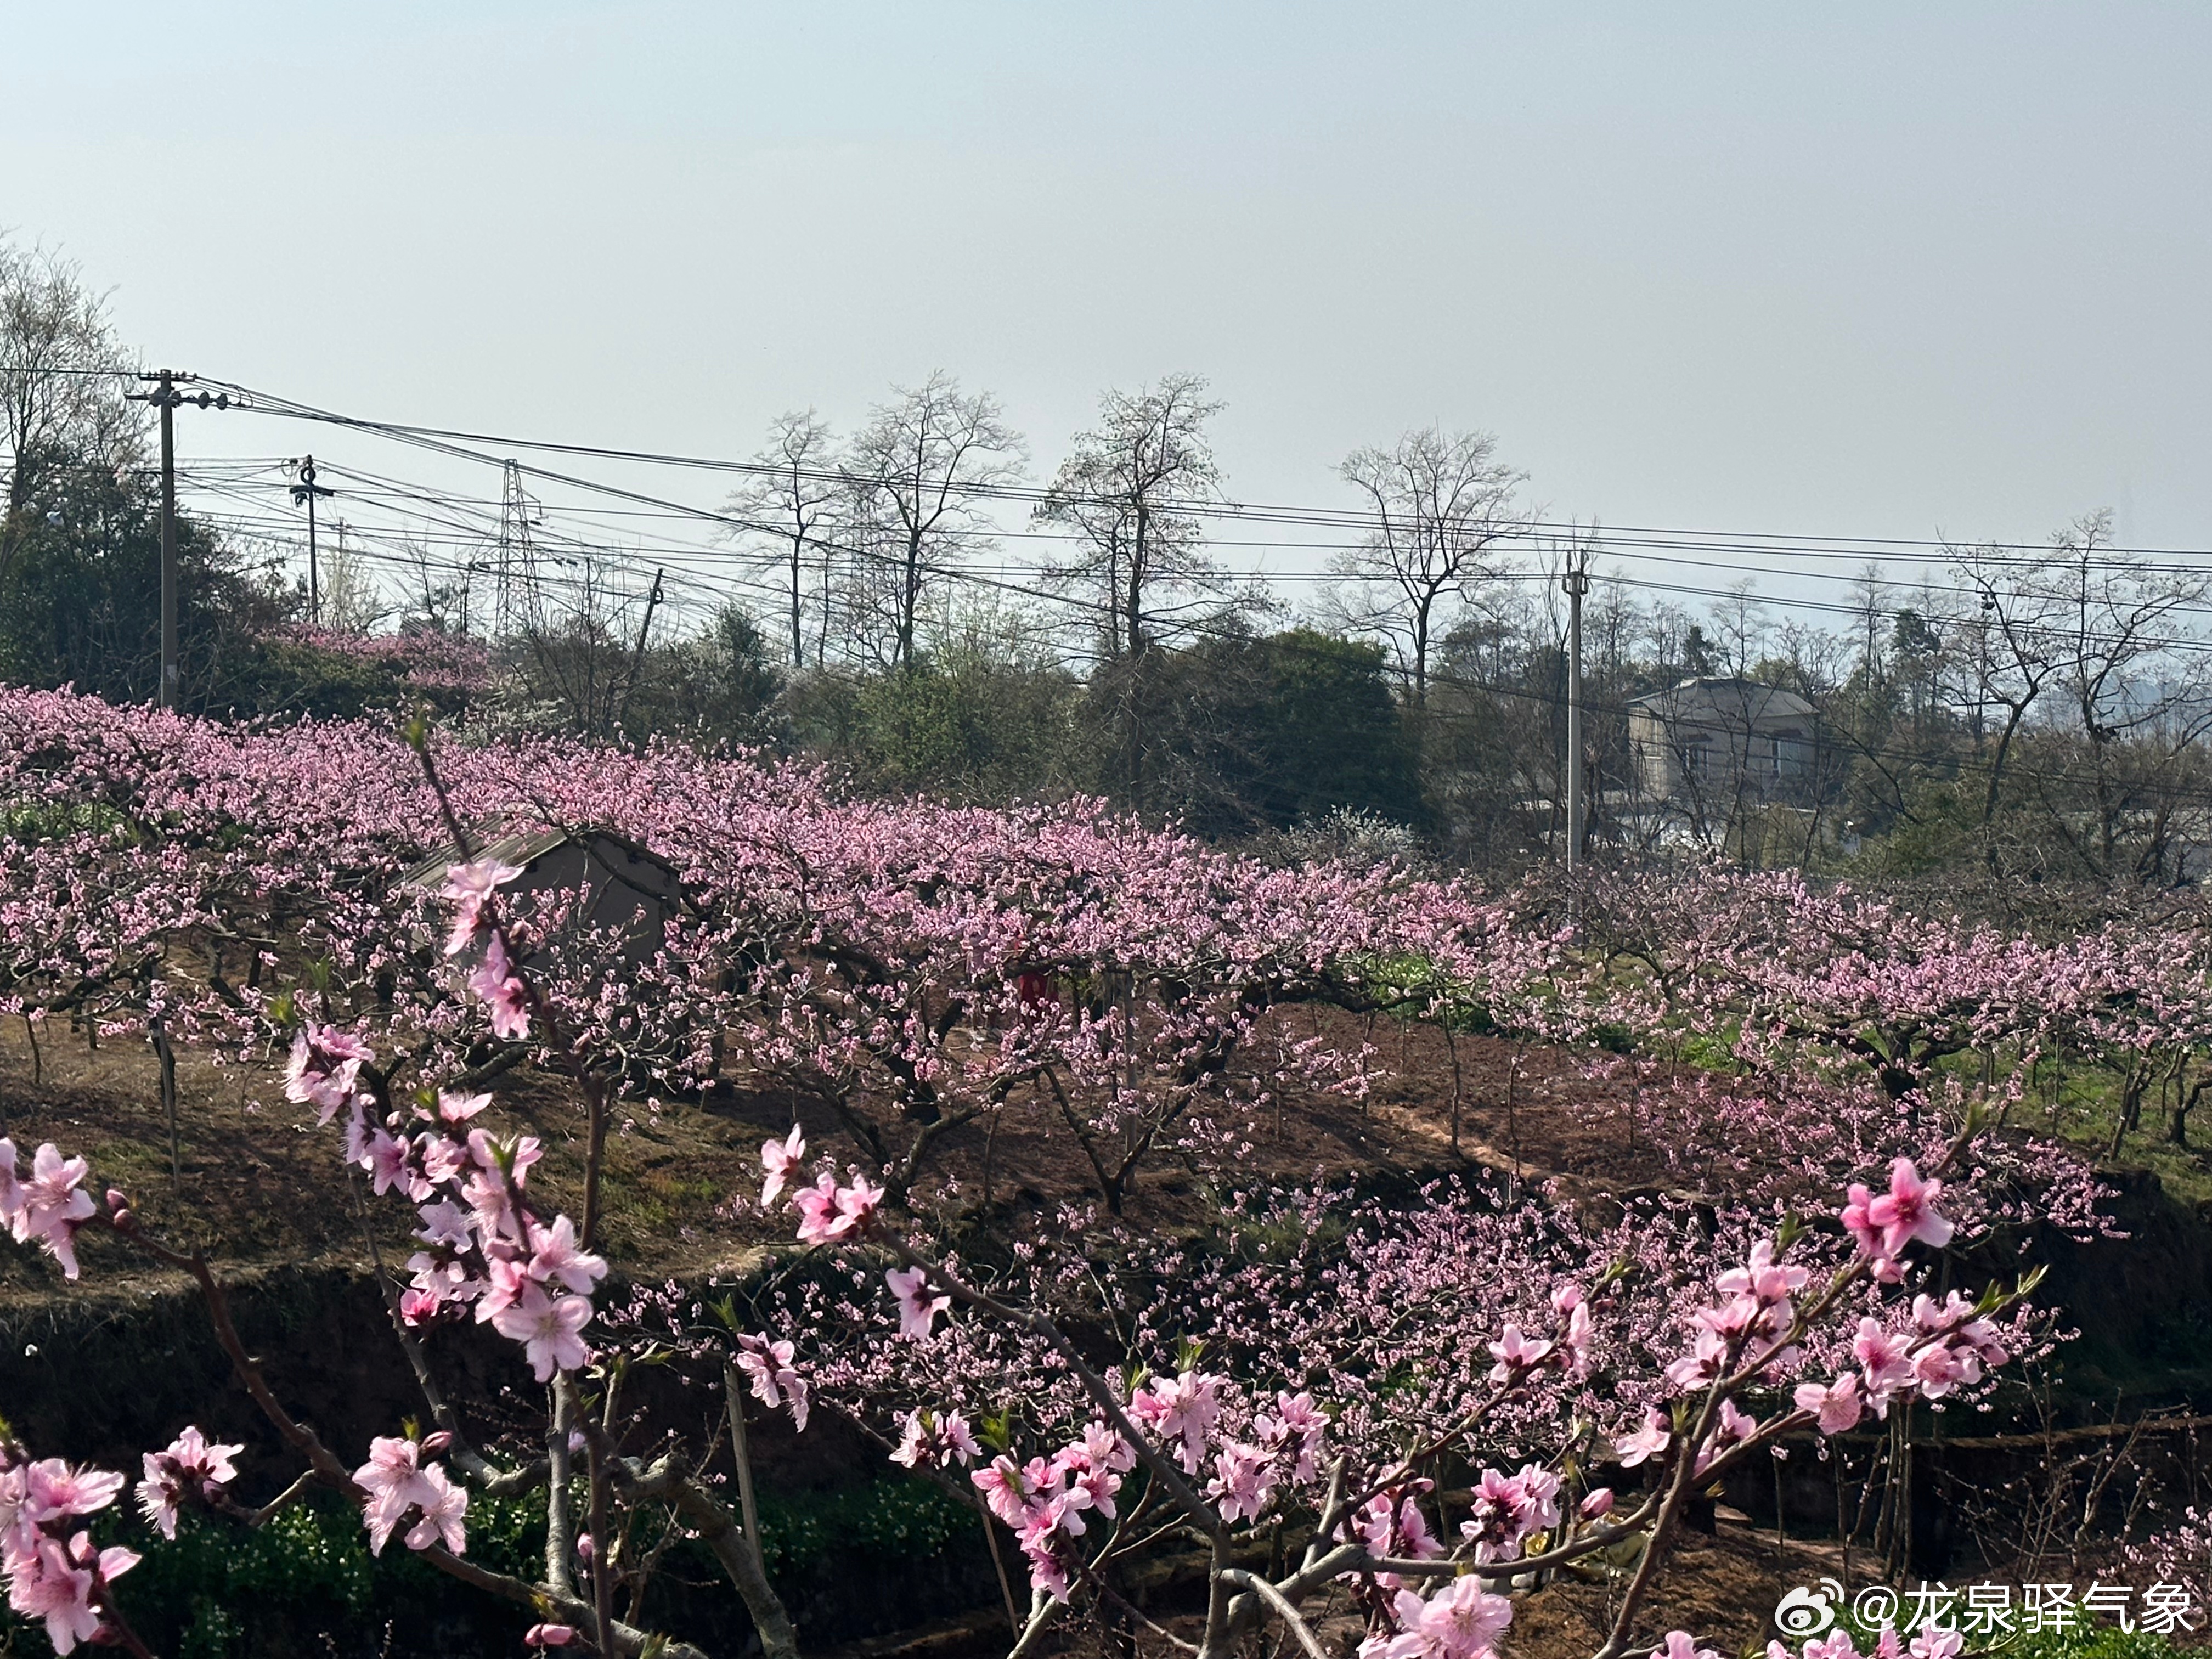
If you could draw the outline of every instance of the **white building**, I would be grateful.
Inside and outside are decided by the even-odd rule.
[[[1629,701],[1629,740],[1638,782],[1647,799],[1682,807],[1698,818],[1730,816],[1724,802],[1792,799],[1811,786],[1814,769],[1816,713],[1808,701],[1786,690],[1739,678],[1686,678],[1675,686]]]

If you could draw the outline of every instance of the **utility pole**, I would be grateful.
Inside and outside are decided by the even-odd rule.
[[[653,614],[663,598],[663,569],[657,568],[634,650],[616,721],[618,726],[626,719],[631,696],[638,678]]]
[[[1570,604],[1568,698],[1566,748],[1567,833],[1565,845],[1565,866],[1571,875],[1582,864],[1581,846],[1584,819],[1583,748],[1583,694],[1581,654],[1582,603],[1589,590],[1589,547],[1579,541],[1568,550],[1566,570],[1561,580]]]
[[[126,400],[149,403],[159,409],[161,473],[160,530],[161,594],[160,616],[161,662],[158,706],[173,711],[180,701],[180,674],[179,659],[178,592],[174,499],[173,410],[186,402],[226,409],[232,404],[228,393],[212,395],[204,391],[191,398],[177,390],[179,386],[197,380],[194,374],[165,369],[140,373],[139,380],[155,384],[150,392],[125,394]]]
[[[291,486],[290,492],[294,504],[307,506],[309,549],[310,622],[319,624],[319,573],[315,499],[319,496],[333,496],[334,489],[318,485],[314,460],[310,453],[297,463],[299,481]]]

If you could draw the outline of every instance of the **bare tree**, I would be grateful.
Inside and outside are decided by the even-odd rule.
[[[1687,608],[1674,601],[1659,600],[1642,614],[1641,640],[1646,654],[1662,679],[1670,680],[1712,674],[1711,647],[1702,628]]]
[[[1021,478],[1026,455],[1021,439],[1006,424],[999,401],[988,393],[963,394],[955,379],[939,370],[918,388],[894,388],[894,401],[878,407],[848,452],[843,470],[853,492],[895,538],[892,604],[892,665],[907,668],[915,663],[916,628],[927,590],[992,535],[988,495]]]
[[[2175,634],[2182,613],[2203,606],[2209,592],[2205,576],[2194,571],[2166,570],[2112,552],[2111,514],[2103,511],[2079,519],[2054,538],[2054,558],[2037,571],[2056,626],[2054,686],[2064,696],[2078,743],[2069,746],[2085,764],[2053,793],[2069,805],[2087,793],[2088,812],[2054,812],[2051,822],[2088,872],[2108,880],[2123,874],[2121,844],[2130,818],[2148,816],[2154,830],[2139,875],[2154,878],[2162,872],[2166,835],[2159,829],[2172,817],[2172,775],[2212,725],[2212,702]]]
[[[1947,674],[1955,669],[1936,607],[1925,604],[1899,607],[1891,629],[1888,653],[1897,678],[1900,681],[1914,738],[1925,738],[1936,730],[1942,708]]]
[[[1888,582],[1881,564],[1870,561],[1863,565],[1849,592],[1849,604],[1855,619],[1855,630],[1858,635],[1858,672],[1868,691],[1879,691],[1885,680],[1884,621],[1888,605]]]
[[[1390,449],[1364,448],[1348,456],[1339,471],[1365,498],[1377,522],[1360,547],[1344,555],[1340,568],[1379,596],[1368,622],[1393,639],[1412,675],[1411,701],[1418,707],[1426,704],[1431,653],[1446,621],[1439,609],[1453,597],[1463,598],[1489,571],[1485,559],[1499,542],[1523,532],[1528,519],[1516,500],[1526,476],[1498,461],[1494,435],[1474,432],[1448,434],[1434,426],[1405,434]]]
[[[1110,390],[1101,396],[1099,425],[1079,436],[1034,516],[1038,521],[1071,526],[1079,536],[1079,549],[1063,568],[1065,580],[1098,596],[1099,642],[1105,661],[1091,677],[1091,703],[1107,736],[1119,781],[1133,799],[1146,793],[1149,731],[1158,724],[1154,650],[1206,595],[1213,569],[1200,550],[1203,526],[1194,508],[1218,495],[1219,473],[1204,428],[1222,405],[1206,398],[1202,378],[1178,374],[1133,394]]]
[[[826,634],[830,562],[835,550],[831,537],[838,505],[848,495],[836,471],[830,427],[811,410],[786,413],[774,422],[769,441],[754,459],[761,470],[730,495],[726,511],[744,522],[734,532],[744,544],[771,550],[776,564],[787,577],[790,661],[794,668],[805,665],[803,591],[811,562],[819,560],[823,577],[822,633]]]
[[[614,733],[636,678],[654,613],[653,600],[638,595],[615,579],[619,567],[596,552],[583,550],[564,560],[563,599],[548,611],[565,608],[566,615],[534,622],[524,632],[520,672],[532,699],[555,710],[567,727],[591,737]]]
[[[1161,609],[1167,593],[1202,583],[1212,568],[1197,550],[1203,532],[1194,507],[1217,497],[1220,476],[1204,427],[1224,405],[1205,398],[1206,381],[1194,374],[1176,374],[1133,394],[1110,390],[1101,396],[1098,427],[1078,436],[1034,518],[1073,527],[1084,542],[1067,574],[1099,591],[1107,658],[1140,657],[1164,629]]]
[[[1753,678],[1766,651],[1771,624],[1765,604],[1756,597],[1756,583],[1747,577],[1729,585],[1723,597],[1711,606],[1721,672],[1738,678]]]
[[[2015,580],[2017,568],[1998,547],[1947,548],[1954,572],[1977,602],[1974,612],[1960,621],[1972,638],[1973,681],[1970,695],[1976,709],[1978,731],[1991,718],[1997,726],[1993,751],[1989,757],[1981,820],[1984,837],[1990,836],[1998,810],[2006,769],[2027,718],[2061,667],[2059,621],[2049,586]],[[1984,853],[1993,870],[1997,859],[1992,840]]]
[[[123,399],[124,381],[112,372],[125,362],[106,317],[105,298],[85,288],[78,265],[46,249],[20,250],[0,240],[0,474],[5,483],[4,516],[0,516],[0,586],[3,586],[32,528],[40,480],[59,467],[86,465],[112,467],[135,459],[143,410]]]
[[[451,559],[416,534],[403,532],[397,536],[394,550],[387,556],[390,562],[400,568],[401,599],[398,607],[404,630],[426,627],[441,634],[467,635],[471,628],[474,562]],[[338,525],[338,548],[345,548],[345,525]],[[326,599],[325,614],[337,614],[337,604]]]
[[[321,610],[325,624],[338,631],[364,634],[370,632],[390,611],[362,550],[348,544],[342,522],[333,546],[322,554]],[[425,586],[429,586],[429,577],[424,574]]]

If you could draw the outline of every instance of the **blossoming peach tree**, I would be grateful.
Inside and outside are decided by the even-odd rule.
[[[165,1536],[190,1510],[254,1527],[319,1487],[358,1506],[368,1537],[532,1612],[531,1644],[679,1659],[697,1650],[637,1621],[662,1540],[689,1534],[714,1554],[775,1659],[797,1653],[793,1627],[768,1578],[747,1450],[748,1409],[849,1418],[906,1468],[952,1484],[1010,1533],[1030,1583],[1018,1652],[1071,1615],[1140,1620],[1118,1586],[1138,1557],[1194,1550],[1206,1587],[1195,1648],[1211,1659],[1271,1625],[1319,1658],[1312,1610],[1336,1593],[1364,1617],[1369,1653],[1468,1659],[1498,1646],[1516,1588],[1589,1556],[1630,1565],[1604,1659],[1633,1647],[1692,1495],[1792,1436],[1838,1434],[1905,1399],[1968,1395],[2026,1340],[2023,1284],[1938,1300],[1919,1290],[1923,1255],[1983,1214],[1972,1132],[1887,1155],[1822,1228],[1752,1205],[1717,1220],[1655,1211],[1601,1224],[1534,1199],[1506,1208],[1449,1186],[1399,1202],[1319,1188],[1231,1192],[1218,1249],[1149,1236],[1112,1216],[1141,1157],[1192,1136],[1204,1105],[1234,1099],[1228,1065],[1273,1000],[1344,988],[1340,963],[1409,955],[1431,964],[1411,1013],[1443,1003],[1440,981],[1524,1002],[1532,1028],[1559,999],[1560,943],[1547,935],[1509,963],[1495,945],[1503,912],[1451,887],[1349,870],[1268,871],[1125,825],[874,807],[778,813],[760,790],[725,800],[696,760],[576,756],[532,787],[644,820],[701,897],[643,969],[542,908],[507,902],[518,870],[479,854],[463,809],[497,799],[495,763],[479,757],[458,792],[418,725],[419,793],[362,783],[392,757],[356,732],[338,764],[235,750],[167,717],[113,729],[102,714],[46,710],[81,739],[31,757],[72,783],[127,770],[134,814],[157,785],[131,745],[171,744],[249,832],[174,797],[198,850],[161,865],[140,838],[76,830],[11,926],[20,937],[75,915],[74,945],[9,960],[49,1012],[127,957],[181,1030],[285,1033],[287,1097],[313,1115],[373,1197],[407,1207],[416,1249],[390,1282],[389,1321],[424,1395],[430,1422],[342,1455],[275,1389],[236,1331],[224,1282],[204,1255],[166,1242],[78,1156],[0,1140],[0,1222],[77,1277],[80,1235],[102,1237],[196,1283],[222,1347],[288,1460],[240,1500],[242,1447],[211,1444],[191,1426],[145,1458],[138,1506]],[[813,1158],[799,1127],[763,1146],[762,1206],[793,1215],[785,1287],[706,1338],[698,1322],[608,1316],[599,1182],[609,1118],[634,1078],[712,1069],[711,1032],[738,1032],[750,1066],[821,1109],[866,1162]],[[91,1534],[125,1482],[0,1436],[0,1570],[16,1611],[43,1621],[58,1652],[94,1639],[147,1653],[115,1592],[137,1558]],[[1109,1217],[1069,1213],[1009,1243],[959,1235],[928,1161],[945,1134],[1019,1100],[1060,1117],[1096,1171]],[[386,992],[231,988],[213,968],[198,1000],[160,972],[160,938],[265,894],[308,894],[331,958]],[[531,1186],[541,1145],[485,1127],[484,1074],[524,1054],[569,1077],[583,1104],[581,1212],[561,1214]],[[530,1438],[479,1446],[437,1383],[434,1333],[465,1322],[512,1341],[547,1400]],[[631,1370],[667,1358],[710,1362],[738,1492],[711,1471],[721,1447],[639,1442],[623,1410]],[[543,1571],[524,1578],[470,1559],[471,1498],[530,1492],[546,1504]],[[438,932],[369,878],[402,861],[358,825],[381,821],[451,840]],[[316,844],[270,807],[345,793],[344,881],[309,876]],[[88,884],[112,878],[152,895],[119,937],[92,927]],[[1358,1067],[1316,1042],[1296,1064],[1309,1083],[1355,1087]]]
[[[596,1358],[583,1335],[606,1264],[592,1249],[590,1194],[582,1226],[536,1202],[528,1181],[542,1150],[533,1136],[498,1139],[474,1123],[489,1097],[433,1087],[400,1094],[367,1042],[333,1025],[302,1018],[292,1039],[285,1092],[341,1134],[343,1158],[364,1172],[376,1195],[393,1194],[415,1206],[420,1226],[407,1289],[391,1297],[391,1318],[438,1428],[372,1440],[366,1462],[351,1468],[277,1395],[233,1323],[227,1289],[204,1257],[158,1238],[116,1188],[95,1200],[88,1164],[45,1144],[24,1168],[13,1141],[0,1139],[0,1217],[19,1243],[35,1243],[76,1279],[79,1234],[95,1230],[196,1282],[234,1372],[300,1468],[269,1502],[249,1509],[231,1499],[240,1446],[210,1446],[195,1427],[145,1458],[139,1506],[165,1536],[173,1536],[180,1510],[202,1507],[257,1526],[318,1486],[358,1504],[374,1552],[394,1538],[452,1577],[544,1613],[526,1637],[530,1644],[681,1656],[698,1650],[632,1627],[615,1614],[618,1576],[630,1571],[607,1540],[617,1504],[659,1505],[676,1514],[724,1562],[772,1654],[796,1652],[788,1621],[764,1577],[756,1527],[746,1535],[707,1484],[673,1458],[647,1465],[618,1456],[605,1425],[617,1409],[619,1358],[598,1355],[599,1419],[586,1415],[578,1379]],[[95,1548],[85,1522],[118,1497],[125,1477],[39,1456],[7,1437],[0,1440],[0,1565],[14,1609],[42,1620],[58,1653],[93,1639],[147,1653],[112,1593],[139,1558],[125,1547]],[[542,1456],[499,1467],[469,1442],[435,1382],[420,1338],[428,1326],[470,1317],[514,1341],[551,1400]],[[528,939],[499,914],[495,891],[519,872],[485,859],[454,864],[443,893],[453,911],[445,955],[477,954],[465,982],[495,1031],[569,1050],[543,995],[519,968]],[[508,1494],[541,1488],[547,1496],[545,1571],[535,1583],[483,1569],[465,1558],[470,1492]],[[608,1106],[607,1080],[579,1061],[573,1068],[597,1127]],[[424,748],[422,763],[441,803],[447,801]],[[450,830],[465,848],[469,837],[447,805]],[[575,1526],[580,1494],[590,1531]]]
[[[1204,1551],[1206,1598],[1196,1650],[1219,1655],[1269,1622],[1322,1659],[1308,1605],[1338,1587],[1367,1613],[1367,1654],[1464,1659],[1492,1650],[1512,1615],[1507,1589],[1599,1553],[1637,1552],[1602,1659],[1626,1651],[1693,1494],[1794,1433],[1840,1434],[1905,1398],[1940,1399],[1977,1383],[2009,1356],[2000,1323],[2033,1281],[1969,1298],[1883,1293],[1909,1279],[1911,1248],[1949,1242],[1942,1179],[1899,1158],[1879,1192],[1854,1183],[1837,1218],[1853,1254],[1820,1273],[1798,1260],[1806,1234],[1789,1222],[1712,1278],[1680,1351],[1643,1384],[1615,1392],[1588,1386],[1620,1305],[1626,1267],[1518,1286],[1543,1296],[1541,1319],[1508,1321],[1476,1349],[1462,1346],[1412,1381],[1443,1410],[1377,1411],[1369,1389],[1332,1399],[1330,1364],[1279,1328],[1244,1347],[1292,1351],[1291,1364],[1208,1365],[1206,1340],[1163,1346],[1139,1330],[1124,1366],[1100,1365],[1084,1332],[1049,1310],[1051,1273],[1025,1274],[1032,1295],[1018,1299],[984,1282],[890,1216],[866,1176],[824,1170],[790,1195],[799,1243],[882,1262],[907,1376],[926,1378],[900,1420],[892,1458],[910,1468],[963,1474],[1018,1540],[1032,1598],[1014,1652],[1030,1652],[1054,1620],[1078,1606],[1142,1618],[1115,1589],[1115,1568],[1145,1551],[1194,1541]],[[798,1135],[765,1145],[763,1203],[777,1204],[805,1148]],[[888,1375],[831,1366],[847,1409],[864,1414]],[[1495,1448],[1549,1441],[1550,1449],[1510,1473],[1486,1461]],[[1656,1470],[1648,1490],[1624,1497],[1602,1470]],[[1471,1491],[1446,1499],[1439,1479],[1455,1467],[1474,1472]],[[1194,1302],[1226,1308],[1228,1286],[1202,1275]],[[1552,1413],[1571,1393],[1592,1412],[1562,1422]],[[996,1337],[939,1330],[940,1319],[994,1328]],[[1277,1310],[1299,1328],[1298,1296]]]

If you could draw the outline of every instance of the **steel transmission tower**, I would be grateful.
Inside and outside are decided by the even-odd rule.
[[[501,640],[537,626],[540,623],[536,556],[532,531],[538,523],[538,503],[524,490],[520,463],[509,459],[503,465],[501,504],[496,553],[494,636]]]

